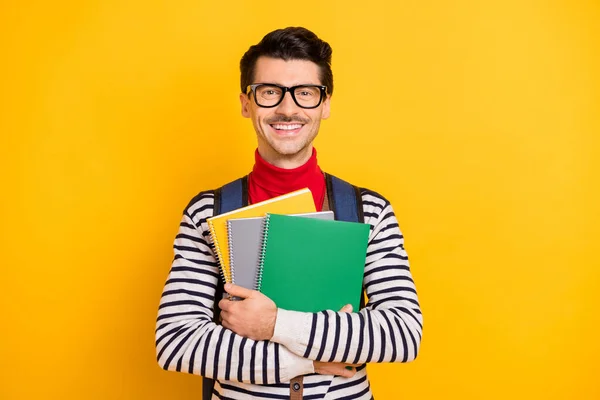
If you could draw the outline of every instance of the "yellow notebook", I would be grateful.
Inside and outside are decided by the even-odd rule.
[[[223,277],[226,283],[232,282],[229,260],[228,232],[227,225],[227,219],[240,218],[261,217],[266,215],[266,213],[281,214],[293,214],[315,212],[316,210],[312,194],[308,188],[300,190],[296,191],[226,213],[209,218],[207,221],[214,246],[221,269]]]

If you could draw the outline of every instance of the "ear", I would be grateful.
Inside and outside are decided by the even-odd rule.
[[[241,112],[242,116],[246,118],[250,118],[250,101],[249,97],[245,94],[244,93],[240,93]]]
[[[331,96],[329,95],[328,94],[326,98],[323,102],[323,109],[321,119],[325,119],[329,118],[330,114],[330,110]]]

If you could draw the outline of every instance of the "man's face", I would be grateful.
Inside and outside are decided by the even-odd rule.
[[[252,94],[241,94],[242,115],[247,118],[251,118],[258,138],[258,150],[262,157],[272,164],[286,168],[290,168],[301,165],[309,159],[312,153],[312,142],[318,133],[321,119],[329,118],[330,108],[330,96],[328,95],[318,107],[313,109],[299,108],[288,91],[280,104],[272,108],[264,108],[257,105]],[[254,74],[254,83],[271,83],[289,87],[305,84],[321,85],[319,77],[319,67],[314,62],[303,60],[285,60],[266,57],[260,57],[256,62]]]

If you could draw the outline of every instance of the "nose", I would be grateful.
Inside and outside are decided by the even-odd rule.
[[[298,107],[295,103],[290,92],[286,92],[283,99],[280,104],[276,108],[276,113],[287,115],[292,115],[298,113]]]

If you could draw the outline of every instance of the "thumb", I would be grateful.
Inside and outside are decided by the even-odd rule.
[[[231,295],[237,297],[245,299],[251,296],[253,292],[252,290],[234,284],[228,283],[224,286],[225,291]]]
[[[344,312],[351,313],[353,310],[353,308],[351,304],[346,304],[341,308],[339,312]]]

